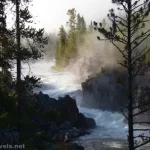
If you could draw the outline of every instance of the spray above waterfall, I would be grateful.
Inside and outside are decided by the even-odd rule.
[[[94,76],[98,73],[100,73],[103,68],[106,69],[114,69],[118,67],[117,61],[122,60],[122,58],[120,54],[112,44],[108,41],[98,41],[96,37],[97,37],[97,34],[94,32],[90,33],[92,34],[87,34],[85,37],[85,41],[83,45],[80,48],[79,46],[79,51],[78,56],[74,59],[72,59],[66,69],[67,70],[69,70],[81,77],[82,81],[83,81],[89,77],[87,76]]]

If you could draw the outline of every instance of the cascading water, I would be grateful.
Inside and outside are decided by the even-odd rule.
[[[125,139],[127,137],[126,134],[127,134],[126,130],[126,125],[123,121],[124,119],[121,114],[117,113],[113,113],[96,109],[92,109],[83,107],[81,107],[82,99],[81,88],[81,84],[78,77],[73,74],[69,72],[59,72],[52,69],[53,63],[42,62],[38,62],[38,63],[31,64],[32,71],[29,71],[29,66],[25,65],[23,65],[23,74],[25,75],[27,74],[34,75],[40,78],[43,86],[42,89],[36,89],[36,91],[40,91],[40,90],[47,94],[49,94],[50,97],[57,98],[68,94],[69,95],[75,98],[80,111],[82,113],[86,116],[94,118],[96,122],[97,126],[92,132],[91,134],[80,138],[80,140],[90,139],[101,138]]]

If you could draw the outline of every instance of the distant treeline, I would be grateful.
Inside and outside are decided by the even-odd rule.
[[[75,58],[78,56],[78,52],[79,46],[81,46],[84,42],[84,38],[86,34],[92,31],[92,23],[87,29],[86,23],[84,17],[79,14],[78,12],[78,15],[76,11],[73,7],[73,9],[69,9],[67,12],[68,17],[69,15],[69,20],[67,23],[67,27],[68,25],[69,29],[67,32],[64,27],[65,26],[61,26],[59,30],[59,40],[57,41],[55,55],[56,65],[55,67],[56,69],[65,67],[66,66],[67,66],[70,60],[70,59]]]

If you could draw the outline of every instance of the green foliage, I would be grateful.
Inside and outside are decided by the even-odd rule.
[[[55,56],[56,60],[56,66],[58,66],[63,67],[65,64],[64,65],[65,61],[65,50],[67,47],[67,34],[63,26],[61,26],[59,33],[59,41],[56,46],[56,52]]]
[[[22,91],[24,94],[24,96],[29,96],[33,95],[33,89],[35,88],[39,88],[40,87],[39,83],[40,85],[40,78],[38,78],[34,76],[29,77],[28,74],[25,78],[24,76],[24,81],[23,79],[21,85],[22,83]]]
[[[16,127],[17,119],[18,121],[17,115],[16,102],[15,104],[16,100],[16,99],[14,95],[12,94],[10,94],[1,90],[0,91],[0,123],[1,121],[0,126],[0,128],[8,129],[11,128]]]
[[[7,92],[5,91],[9,92],[11,88],[12,81],[12,77],[11,73],[7,70],[4,70],[0,71],[0,88],[1,90]]]
[[[56,54],[55,52],[56,66],[53,68],[59,70],[64,67],[66,67],[69,63],[70,60],[76,58],[78,55],[78,50],[80,46],[84,43],[84,37],[87,32],[86,25],[83,15],[81,18],[80,14],[77,14],[75,9],[73,8],[74,9],[69,9],[67,12],[68,18],[69,16],[69,20],[67,23],[68,27],[69,25],[69,29],[68,34],[65,30],[63,26],[61,26],[59,33],[59,40],[56,46]]]

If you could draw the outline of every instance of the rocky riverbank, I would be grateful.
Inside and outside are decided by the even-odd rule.
[[[98,109],[110,111],[117,111],[126,104],[126,97],[123,91],[120,89],[123,89],[118,87],[121,85],[117,84],[117,80],[122,79],[123,79],[125,75],[121,72],[117,71],[104,71],[94,77],[88,79],[84,82],[82,83],[83,97],[83,102],[86,107],[96,108]]]
[[[31,108],[31,103],[27,98],[26,100],[22,102],[22,109],[27,109],[32,108],[32,114],[30,111],[30,115],[26,115],[26,120],[24,120],[21,124],[21,137],[19,137],[19,132],[18,134],[17,128],[7,130],[5,129],[0,129],[0,145],[9,144],[19,144],[19,139],[22,139],[23,143],[25,144],[27,148],[35,148],[45,150],[52,150],[54,149],[59,150],[63,150],[62,148],[63,146],[65,150],[65,147],[72,148],[72,150],[83,150],[85,149],[81,146],[77,146],[79,145],[71,143],[71,141],[77,138],[86,134],[89,134],[86,129],[94,128],[96,125],[94,119],[85,117],[84,114],[80,113],[76,104],[76,100],[67,95],[65,97],[61,97],[57,100],[53,98],[51,98],[46,94],[41,93],[43,92],[39,92],[39,94],[35,94],[34,99],[35,97],[35,100]]]

